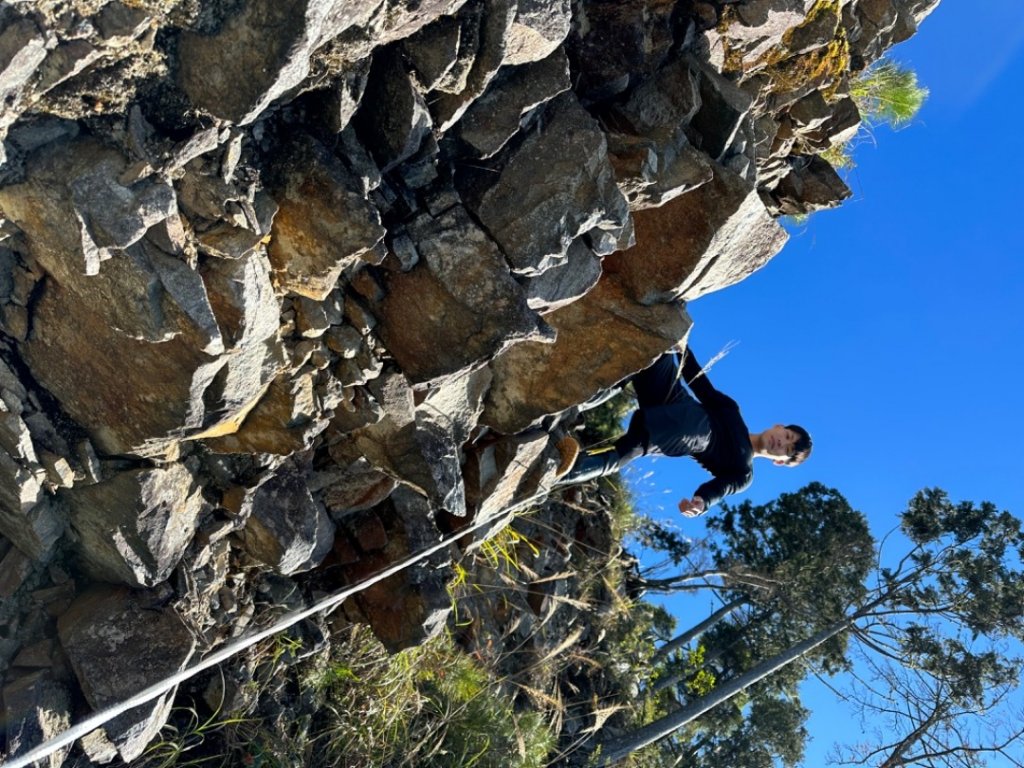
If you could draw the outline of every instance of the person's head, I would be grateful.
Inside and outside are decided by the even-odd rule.
[[[807,430],[800,426],[793,424],[784,426],[779,423],[761,433],[761,449],[759,454],[772,459],[775,464],[782,466],[795,466],[800,464],[808,458],[812,449],[812,440]]]

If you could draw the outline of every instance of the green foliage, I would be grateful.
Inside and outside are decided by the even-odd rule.
[[[714,688],[716,681],[715,675],[705,667],[705,646],[699,645],[694,649],[689,650],[687,661],[687,669],[690,673],[685,685],[687,692],[694,696],[705,696]]]
[[[927,98],[929,92],[927,88],[918,84],[916,73],[894,61],[883,58],[867,69],[854,75],[850,80],[849,94],[855,103],[867,128],[863,128],[849,141],[833,145],[819,154],[836,169],[849,170],[856,166],[853,151],[873,125],[884,123],[895,129],[906,125],[917,115]]]
[[[480,542],[479,555],[490,568],[497,569],[502,567],[507,570],[516,571],[520,570],[520,565],[518,549],[522,546],[532,552],[534,556],[539,555],[539,550],[529,539],[514,528],[514,523],[510,523],[490,537]]]
[[[924,104],[929,92],[926,87],[919,85],[915,72],[890,59],[883,58],[856,76],[850,84],[850,95],[857,105],[863,118],[872,123],[885,123],[894,128],[904,125],[914,118]]]
[[[158,739],[149,745],[144,753],[135,763],[140,768],[164,768],[221,764],[220,756],[202,755],[202,748],[211,742],[219,740],[225,730],[246,723],[245,718],[225,716],[218,710],[203,719],[194,707],[178,707],[173,710]]]
[[[584,412],[583,416],[584,428],[582,436],[583,443],[588,446],[609,442],[615,438],[623,432],[623,420],[636,406],[636,400],[631,390],[624,389],[617,394],[594,408]]]
[[[538,712],[515,712],[510,699],[483,668],[454,646],[447,634],[389,658],[365,629],[354,629],[351,642],[335,651],[340,661],[326,670],[320,681],[326,692],[325,710],[330,713],[321,726],[310,765],[353,766],[375,765],[441,767],[453,766],[541,768],[554,740]]]

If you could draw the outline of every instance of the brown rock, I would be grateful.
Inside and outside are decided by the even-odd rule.
[[[266,391],[244,415],[244,422],[232,433],[203,440],[206,446],[216,453],[262,453],[287,456],[309,447],[315,437],[327,427],[328,422],[317,405],[314,393],[315,370],[307,369],[296,375],[283,373],[272,381]]]
[[[680,304],[675,303],[647,306],[639,304],[627,294],[618,276],[606,274],[590,292],[581,299],[548,315],[546,319],[557,332],[555,344],[522,343],[511,348],[491,363],[494,381],[488,393],[480,421],[507,435],[521,432],[542,416],[553,414],[588,400],[599,392],[647,366],[658,356],[684,338],[692,322]]]
[[[547,337],[547,330],[540,319],[528,306],[522,290],[509,273],[507,264],[494,242],[473,221],[462,207],[454,207],[435,219],[424,214],[408,228],[419,246],[420,262],[409,272],[390,273],[385,276],[386,294],[371,308],[380,321],[376,331],[410,380],[417,383],[427,382],[457,373],[468,366],[477,366],[510,345],[526,339],[539,340]]]
[[[606,272],[616,273],[630,295],[644,305],[677,299],[692,300],[706,293],[724,288],[744,278],[763,265],[782,248],[788,235],[769,214],[754,187],[729,170],[715,165],[713,180],[659,208],[634,213],[636,244],[632,249],[614,254],[605,260]]]
[[[301,138],[287,161],[287,173],[272,193],[279,206],[273,225],[271,242],[268,251],[275,281],[282,290],[290,291],[316,301],[323,301],[335,286],[341,271],[381,241],[384,235],[378,212],[364,197],[361,181],[353,176],[320,144],[309,138]]]
[[[32,253],[51,276],[34,307],[32,333],[23,348],[24,358],[38,381],[56,397],[68,414],[88,430],[99,449],[112,454],[167,455],[184,434],[216,428],[231,430],[241,408],[249,406],[270,378],[261,362],[273,357],[274,345],[265,343],[277,329],[277,312],[264,255],[253,255],[232,267],[231,279],[217,282],[218,265],[202,277],[173,254],[165,254],[146,238],[119,250],[109,243],[125,243],[136,236],[151,214],[137,214],[131,221],[118,223],[116,238],[98,214],[90,219],[96,227],[91,230],[65,226],[80,210],[100,210],[100,201],[81,197],[88,186],[113,189],[111,181],[76,187],[66,179],[99,178],[97,169],[114,176],[126,160],[88,139],[32,156],[28,164],[30,182],[0,189],[0,206],[22,229]],[[85,276],[84,237],[98,245],[101,228],[111,254],[98,275]],[[223,397],[222,408],[208,409],[204,399],[214,402]],[[226,364],[227,376],[217,376]],[[220,323],[229,333],[221,337]]]

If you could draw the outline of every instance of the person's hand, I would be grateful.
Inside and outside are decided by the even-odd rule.
[[[684,516],[691,517],[701,516],[706,510],[704,500],[697,496],[690,499],[684,499],[679,502],[679,510]]]

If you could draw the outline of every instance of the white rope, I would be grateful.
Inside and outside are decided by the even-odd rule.
[[[496,522],[499,516],[484,519],[441,540],[437,543],[357,583],[324,598],[311,607],[286,614],[272,626],[251,635],[240,637],[209,656],[154,684],[124,701],[96,713],[60,734],[44,742],[29,752],[0,764],[4,768],[24,768],[48,757],[58,750],[71,744],[122,713],[153,700],[199,673],[225,661],[235,654],[294,625],[303,620],[340,605],[347,598],[393,575],[443,549],[469,533]],[[537,495],[509,507],[505,514],[532,503],[546,494]]]

